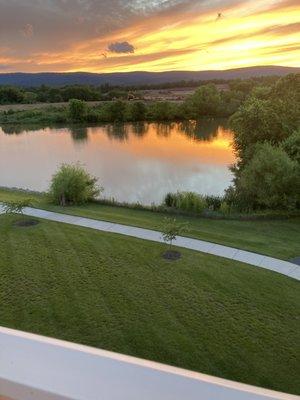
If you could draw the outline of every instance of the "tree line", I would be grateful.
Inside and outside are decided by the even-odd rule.
[[[239,93],[249,94],[254,87],[261,86],[270,85],[280,78],[274,76],[272,77],[260,77],[243,80],[213,80],[209,81],[185,80],[177,82],[155,84],[151,84],[124,86],[114,86],[106,84],[100,86],[80,85],[71,85],[60,87],[53,87],[45,85],[38,87],[24,88],[12,86],[0,86],[0,104],[24,104],[47,103],[52,103],[67,102],[72,99],[76,99],[84,101],[101,101],[117,99],[127,100],[129,93],[134,92],[135,97],[142,97],[142,90],[161,89],[167,89],[187,87],[197,88],[203,85],[211,84],[215,85],[222,84],[227,84],[231,91],[241,92]]]

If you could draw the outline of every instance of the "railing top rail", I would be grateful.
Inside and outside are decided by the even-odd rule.
[[[0,395],[10,397],[16,400],[60,400],[64,399],[89,400],[194,400],[286,400],[299,399],[299,397],[222,379],[150,361],[50,338],[0,327]]]

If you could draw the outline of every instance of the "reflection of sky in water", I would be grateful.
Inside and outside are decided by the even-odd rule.
[[[79,127],[25,131],[21,129],[0,128],[0,185],[5,186],[27,188],[40,191],[48,188],[51,176],[59,164],[80,161],[92,173],[99,178],[99,183],[105,188],[104,197],[113,197],[120,201],[139,202],[146,204],[153,202],[159,203],[168,191],[190,190],[205,194],[221,194],[230,183],[232,176],[227,166],[235,160],[230,147],[231,133],[214,120],[197,123],[147,124],[94,127],[89,128]]]

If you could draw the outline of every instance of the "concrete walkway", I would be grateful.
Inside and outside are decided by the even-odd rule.
[[[178,236],[174,244],[177,246],[238,261],[258,267],[267,269],[287,276],[300,281],[300,266],[289,262],[270,257],[255,253],[200,240],[186,237]],[[33,217],[45,219],[51,221],[60,222],[89,228],[101,231],[115,233],[151,241],[162,243],[163,240],[160,232],[152,230],[140,228],[108,222],[53,212],[43,210],[34,208],[25,208],[23,214]],[[0,204],[0,215],[3,210]]]

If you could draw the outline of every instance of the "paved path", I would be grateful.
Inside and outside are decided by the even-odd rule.
[[[255,253],[200,240],[186,237],[178,236],[174,245],[181,247],[238,261],[258,267],[268,269],[277,272],[300,281],[300,266],[293,263],[281,260]],[[95,229],[101,231],[115,233],[138,238],[163,243],[161,233],[157,231],[119,224],[64,214],[33,208],[26,208],[23,213],[29,216],[45,219],[52,221],[59,222]],[[2,209],[0,204],[0,214]]]

